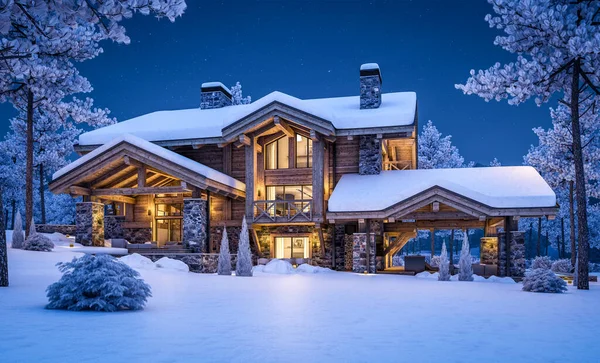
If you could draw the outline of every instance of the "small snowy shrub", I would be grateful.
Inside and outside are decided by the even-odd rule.
[[[236,276],[252,276],[252,264],[251,253],[249,243],[249,235],[245,215],[243,219],[242,229],[240,234],[239,243],[236,266]]]
[[[56,264],[63,275],[59,281],[50,285],[46,291],[49,302],[46,308],[51,309],[62,309],[78,311],[83,310],[88,310],[112,312],[119,310],[138,310],[143,308],[147,300],[151,295],[151,289],[149,285],[139,278],[139,273],[127,265],[108,255],[84,255],[83,257],[75,258],[70,262],[63,262]]]
[[[232,271],[231,266],[231,258],[229,248],[229,244],[227,232],[224,226],[223,233],[218,260],[218,269],[217,271],[218,275],[231,275]]]
[[[399,255],[394,255],[392,258],[392,266],[404,266],[404,260],[403,256]]]
[[[439,270],[438,281],[450,281],[449,263],[445,242],[444,242],[442,246],[441,254],[440,257]]]
[[[531,269],[540,269],[538,268],[547,269],[551,269],[552,265],[552,260],[547,256],[537,256],[533,261],[531,267]]]
[[[567,286],[566,282],[554,274],[551,270],[544,268],[536,268],[527,273],[523,281],[523,290],[532,292],[555,293],[561,293],[567,290]]]
[[[473,276],[472,261],[470,253],[470,246],[465,234],[465,238],[463,240],[462,248],[459,263],[459,270],[458,281],[473,281]]]
[[[570,259],[562,259],[555,261],[552,263],[551,270],[556,273],[568,273],[572,272],[573,268]]]
[[[22,224],[22,219],[19,211],[17,211],[17,213],[15,217],[15,221],[14,228],[12,236],[12,248],[16,248],[19,249],[23,248],[24,240],[24,236]]]
[[[440,261],[440,257],[439,255],[435,255],[430,259],[430,263],[431,267],[439,267]]]
[[[600,272],[600,264],[598,263],[590,263],[592,262],[588,263],[589,272]]]
[[[29,235],[23,244],[22,248],[25,250],[34,251],[39,251],[50,252],[54,247],[53,242],[47,237],[42,234],[37,233],[34,221],[32,218]]]

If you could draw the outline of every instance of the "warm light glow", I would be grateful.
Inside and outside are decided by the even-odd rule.
[[[75,245],[71,242],[69,246],[71,248],[75,247],[73,246]]]
[[[300,134],[296,134],[297,138],[296,138],[298,142],[301,142],[302,140],[302,136]]]

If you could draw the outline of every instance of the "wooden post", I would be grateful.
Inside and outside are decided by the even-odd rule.
[[[538,235],[537,240],[536,253],[537,253],[536,257],[541,255],[541,227],[541,222],[542,222],[541,218],[538,218]]]
[[[366,270],[369,274],[370,272],[370,235],[371,237],[370,228],[370,220],[366,220]],[[313,147],[314,149],[314,145],[313,143]]]
[[[206,192],[207,203],[206,204],[206,239],[207,253],[213,253],[212,249],[211,238],[210,226],[211,212],[211,193],[208,189]]]
[[[513,231],[514,225],[513,227],[513,222],[512,217],[505,217],[504,223],[505,237],[505,243],[506,259],[505,264],[506,262],[506,268],[505,266],[506,271],[505,276],[510,277],[511,275],[510,267],[511,257],[510,243],[511,241],[511,233],[509,232]]]
[[[147,172],[146,167],[145,165],[142,165],[138,167],[138,171],[137,182],[138,188],[146,187],[146,176]]]
[[[549,237],[548,229],[547,228],[545,233],[546,237],[546,241],[545,250],[545,255],[548,256]]]
[[[564,217],[562,217],[561,220],[561,237],[562,241],[561,252],[560,251],[561,258],[565,258],[565,230],[564,221]]]
[[[323,198],[324,190],[324,145],[322,137],[319,141],[313,141],[312,171],[313,200],[312,209],[313,218],[320,221],[323,217],[323,212],[324,202]]]
[[[254,191],[254,179],[256,172],[256,164],[255,141],[253,137],[252,138],[250,145],[245,146],[245,175],[246,193],[245,206],[246,218],[248,223],[252,223],[253,219]]]
[[[430,229],[431,247],[431,258],[432,260],[434,256],[435,246],[435,233],[434,235],[435,229],[433,228]],[[417,232],[418,234],[418,231]]]

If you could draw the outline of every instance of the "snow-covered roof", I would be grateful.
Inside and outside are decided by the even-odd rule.
[[[199,108],[167,111],[159,111],[147,114],[82,134],[79,138],[79,145],[98,145],[110,142],[113,138],[126,133],[134,135],[148,141],[161,141],[195,139],[221,137],[223,128],[264,107],[274,102],[278,102],[331,122],[336,129],[346,129],[413,125],[416,109],[416,94],[413,92],[383,93],[381,107],[373,109],[360,109],[359,96],[342,97],[304,100],[279,92],[275,91],[249,104],[223,107],[214,109],[203,109]]]
[[[348,174],[344,175],[336,186],[328,202],[328,211],[337,212],[381,211],[435,186],[443,188],[493,208],[531,208],[552,207],[556,206],[556,196],[551,188],[534,168],[526,166],[502,167],[410,170],[394,171],[384,171],[377,175],[370,175]]]
[[[230,89],[220,82],[204,82],[206,83],[202,83],[201,88],[205,88],[220,87],[227,91],[227,92],[231,94],[231,93]]]
[[[360,70],[371,70],[380,69],[378,64],[376,63],[365,63],[360,66]]]
[[[114,138],[108,142],[57,171],[53,175],[53,181],[72,170],[82,165],[122,142],[125,142],[137,147],[157,156],[168,160],[177,164],[182,167],[197,173],[207,178],[218,182],[233,188],[244,191],[246,187],[244,183],[223,173],[157,145],[136,136],[129,134],[124,134]]]

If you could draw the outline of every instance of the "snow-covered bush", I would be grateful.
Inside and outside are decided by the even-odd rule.
[[[24,240],[24,236],[22,224],[22,220],[21,215],[19,211],[18,210],[15,216],[15,220],[12,237],[12,248],[16,248],[18,249],[23,248]]]
[[[398,254],[392,257],[392,266],[404,266],[404,257]]]
[[[218,275],[231,275],[232,271],[231,266],[231,258],[229,248],[229,244],[227,232],[224,226],[223,232],[220,249],[218,260],[218,269],[217,271]]]
[[[449,263],[445,242],[444,242],[442,246],[439,265],[439,271],[438,280],[441,281],[450,281]]]
[[[523,290],[532,292],[555,293],[561,293],[567,290],[567,286],[566,282],[554,274],[550,269],[542,268],[537,268],[527,272],[523,282]]]
[[[167,257],[166,256],[161,258],[154,263],[157,268],[167,269],[172,270],[183,272],[189,272],[189,267],[185,262]]]
[[[552,260],[547,256],[537,256],[533,261],[531,267],[531,269],[541,269],[539,268],[546,269],[551,269],[552,265]]]
[[[39,251],[50,252],[54,248],[54,244],[49,238],[42,234],[37,233],[34,221],[32,218],[31,225],[29,235],[23,244],[22,249],[32,251]]]
[[[430,263],[429,261],[431,267],[439,267],[440,261],[440,257],[439,255],[435,255],[430,259]]]
[[[252,276],[252,263],[250,247],[249,242],[249,236],[248,229],[245,216],[244,216],[242,224],[242,229],[240,234],[238,251],[237,255],[236,270],[236,276]]]
[[[473,276],[472,261],[470,253],[470,246],[468,240],[465,235],[465,237],[463,240],[461,253],[459,263],[459,272],[458,281],[473,281]]]
[[[90,310],[112,312],[119,310],[138,310],[143,308],[151,294],[151,289],[149,285],[139,278],[139,273],[127,265],[108,255],[85,255],[79,258],[75,258],[70,262],[63,262],[56,264],[63,275],[59,281],[52,284],[47,288],[47,295],[49,302],[46,308],[51,309],[64,309],[77,311],[84,310]]]
[[[589,262],[588,265],[589,272],[600,272],[600,264],[598,263],[593,263]]]
[[[288,261],[276,259],[272,259],[261,271],[265,273],[278,274],[293,274],[296,272],[292,265]]]
[[[553,262],[551,268],[552,271],[556,273],[568,273],[572,272],[573,268],[570,259],[560,259],[558,260]]]

